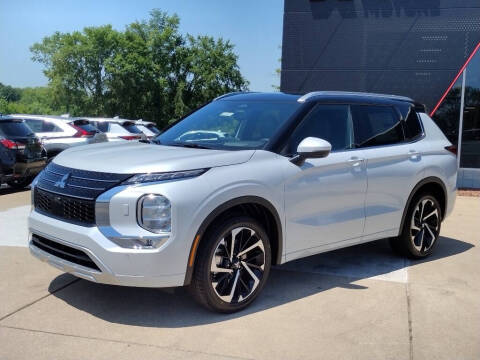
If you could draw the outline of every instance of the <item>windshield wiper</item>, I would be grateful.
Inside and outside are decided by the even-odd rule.
[[[212,149],[212,148],[202,145],[195,143],[175,143],[171,144],[167,144],[170,146],[174,146],[190,148],[203,149]]]

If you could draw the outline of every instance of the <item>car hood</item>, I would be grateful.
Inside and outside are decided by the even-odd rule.
[[[91,171],[129,174],[138,173],[163,172],[207,168],[238,164],[248,161],[256,150],[243,150],[235,151],[200,149],[147,144],[134,141],[123,141],[121,142],[112,142],[73,147],[66,150],[55,157],[54,163],[62,166]]]

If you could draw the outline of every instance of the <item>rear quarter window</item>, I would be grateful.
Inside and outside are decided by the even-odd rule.
[[[406,141],[413,141],[421,137],[423,133],[422,127],[420,123],[420,119],[417,113],[413,107],[411,107],[406,117],[404,124],[405,133],[405,137]]]

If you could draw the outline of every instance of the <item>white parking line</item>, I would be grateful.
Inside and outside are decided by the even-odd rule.
[[[0,211],[0,246],[28,246],[28,225],[27,220],[30,209],[30,205],[12,208],[5,211]]]

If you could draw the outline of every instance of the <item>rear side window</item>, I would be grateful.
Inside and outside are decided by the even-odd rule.
[[[409,111],[404,124],[405,134],[406,141],[413,141],[421,137],[423,132],[420,124],[420,120],[418,115],[413,107],[411,107]]]
[[[389,106],[365,105],[352,105],[351,108],[354,126],[355,138],[356,147],[365,147],[387,145],[399,143],[404,141],[404,137],[402,125],[399,116],[393,108]]]
[[[0,131],[7,137],[11,136],[14,137],[21,137],[28,136],[33,134],[32,130],[21,120],[8,120],[6,121],[0,121]]]
[[[301,122],[294,131],[285,150],[282,152],[285,154],[294,154],[300,142],[307,137],[317,137],[329,141],[332,146],[332,151],[339,151],[349,149],[353,147],[353,138],[352,125],[348,105],[338,104],[340,105],[328,104],[318,104],[312,110]]]
[[[145,126],[148,128],[148,129],[156,134],[159,134],[161,132],[156,126],[152,124],[149,124]]]
[[[26,124],[36,133],[47,132],[60,132],[63,130],[51,122],[49,121],[38,119],[25,119]]]
[[[109,128],[109,123],[107,122],[98,122],[92,121],[91,123],[98,129],[103,132],[108,132]]]
[[[133,123],[124,123],[123,127],[131,133],[140,134],[143,132]]]
[[[88,132],[94,133],[99,131],[98,130],[98,129],[88,121],[84,120],[76,120],[78,121],[74,121],[73,124],[74,125]]]

